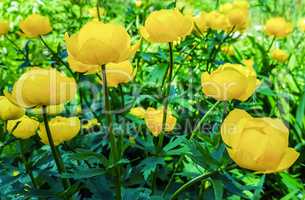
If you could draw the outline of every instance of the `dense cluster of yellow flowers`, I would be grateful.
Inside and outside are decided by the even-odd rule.
[[[214,30],[230,32],[231,31],[243,31],[248,27],[249,23],[249,5],[247,1],[239,0],[238,0],[231,3],[227,3],[220,6],[218,10],[216,10],[206,13],[208,12],[203,12],[197,17],[195,19],[196,24],[199,29],[202,33],[207,31],[208,29],[212,29]]]
[[[37,128],[41,141],[45,144],[49,144],[52,136],[55,146],[70,140],[79,133],[81,127],[79,117],[74,117],[67,118],[58,116],[49,121],[51,136],[49,135],[45,125],[26,115],[24,109],[32,109],[34,114],[43,114],[41,108],[45,108],[48,115],[58,115],[64,108],[64,103],[73,99],[77,90],[77,84],[75,80],[52,68],[44,68],[34,67],[22,74],[15,83],[11,93],[5,91],[5,96],[0,96],[0,119],[7,121],[7,130],[17,138],[26,139],[36,134]],[[280,120],[268,118],[254,118],[243,110],[235,109],[226,117],[221,127],[221,135],[231,158],[241,167],[258,171],[264,173],[270,173],[285,170],[293,164],[299,155],[294,149],[288,147],[288,130]],[[101,66],[105,66],[108,87],[116,87],[120,84],[133,80],[136,70],[132,68],[131,60],[140,46],[139,41],[132,45],[131,38],[123,26],[110,23],[104,23],[94,19],[83,26],[78,32],[71,35],[65,34],[65,41],[68,53],[67,61],[74,72],[88,74],[96,73],[101,70]],[[194,19],[190,16],[182,14],[178,9],[166,9],[155,11],[149,14],[144,25],[139,31],[142,37],[146,40],[153,43],[168,43],[179,42],[192,33],[195,26],[201,33],[206,32],[210,29],[228,32],[237,31],[241,32],[246,30],[249,25],[249,3],[244,0],[235,0],[234,2],[221,5],[218,10],[214,10],[210,12],[203,12]],[[203,72],[201,76],[202,91],[205,95],[220,101],[227,101],[234,100],[245,101],[253,94],[260,83],[258,79],[251,60],[247,60],[242,64],[236,64],[226,63],[211,72]],[[130,109],[130,114],[144,120],[148,129],[156,138],[163,132],[171,132],[175,127],[177,119],[173,116],[172,112],[168,110],[164,118],[164,107],[154,108],[150,107],[146,109],[139,107]],[[34,38],[50,33],[52,28],[48,17],[37,14],[33,14],[20,22],[20,29],[26,37]],[[266,34],[275,37],[285,37],[292,32],[292,25],[283,18],[276,17],[270,19],[266,22],[264,30]],[[270,57],[279,62],[285,62],[289,57],[288,53],[280,49],[273,49]],[[0,24],[0,35],[8,34],[9,30],[9,23],[3,20]],[[234,50],[232,46],[222,46],[221,51],[230,56],[234,55]],[[298,25],[301,31],[305,31],[305,20],[301,19]],[[97,10],[92,10],[92,16],[97,17]],[[141,6],[141,1],[136,1],[137,6]],[[90,124],[99,124],[96,120]],[[165,124],[162,123],[165,117]]]

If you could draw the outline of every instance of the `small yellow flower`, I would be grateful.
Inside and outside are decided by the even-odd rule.
[[[69,37],[66,33],[65,39],[68,51],[68,56],[70,57],[70,61],[75,60],[80,63],[90,66],[95,69],[96,65],[100,66],[104,64],[113,63],[119,63],[127,60],[131,58],[135,53],[139,45],[131,46],[131,41],[130,37],[124,27],[118,25],[107,23],[107,24],[97,21],[93,20],[82,27],[79,33],[74,34]],[[80,70],[79,72],[91,71],[89,66],[89,69]],[[78,66],[74,66],[75,69],[81,69],[82,67]]]
[[[214,30],[223,31],[230,31],[230,26],[231,28],[230,22],[227,16],[217,11],[213,11],[208,13],[207,14],[206,16],[207,26],[210,28]]]
[[[151,132],[156,137],[160,134],[162,130],[163,114],[163,107],[161,107],[157,109],[153,108],[148,108],[145,113],[145,121],[146,125]],[[169,132],[173,130],[175,126],[176,122],[176,118],[172,115],[170,111],[168,111],[167,114],[165,128],[165,132]]]
[[[234,52],[234,48],[231,46],[222,46],[221,49],[221,51],[225,54],[229,56],[233,56],[235,53]]]
[[[300,31],[305,32],[305,18],[303,18],[299,20],[298,25]]]
[[[59,145],[63,142],[68,141],[72,139],[79,133],[80,129],[80,121],[77,117],[73,117],[67,118],[58,116],[49,121],[50,131],[55,145]],[[41,139],[41,141],[45,144],[49,144],[47,135],[44,124],[42,122],[39,127],[39,135]]]
[[[122,83],[126,83],[134,79],[134,73],[135,73],[129,61],[124,61],[126,62],[118,63],[110,63],[106,65],[106,74],[108,87],[116,87],[120,84]]]
[[[206,95],[214,98],[215,99],[223,101],[235,99],[242,101],[247,100],[254,92],[257,86],[256,73],[252,66],[248,66],[244,67],[238,64],[225,64],[220,66],[214,71],[210,74],[206,72],[202,73],[201,80],[203,91]]]
[[[50,22],[48,17],[37,14],[33,14],[29,16],[24,20],[20,22],[20,28],[22,31],[26,36],[31,38],[40,36],[45,35],[52,31],[52,26],[51,28]]]
[[[23,107],[45,106],[52,105],[58,105],[70,100],[74,98],[76,91],[77,86],[75,80],[66,76],[55,69],[44,69],[35,67],[23,74],[17,81],[14,85],[13,90],[11,94],[6,92],[5,95],[14,103]]]
[[[7,124],[7,128],[8,132],[12,133],[16,138],[25,139],[32,137],[35,133],[39,125],[39,122],[25,115],[19,119],[15,120],[9,120]],[[17,124],[18,122],[18,126]]]
[[[269,118],[255,118],[251,116],[243,110],[237,109],[233,109],[225,119],[221,127],[221,135],[225,144],[228,145],[227,150],[230,156],[240,167],[257,171],[261,173],[274,173],[288,169],[297,159],[299,157],[299,153],[292,148],[288,148],[288,139],[289,131],[281,120]]]
[[[17,170],[14,170],[12,173],[12,176],[17,176],[21,173]]]
[[[135,0],[135,3],[136,7],[141,7],[142,3],[142,0]]]
[[[146,110],[142,107],[135,107],[131,109],[129,113],[132,115],[133,115],[139,118],[144,119]]]
[[[0,36],[3,35],[7,34],[9,30],[9,23],[6,21],[0,21]]]
[[[265,25],[265,31],[267,35],[277,37],[284,37],[291,33],[292,31],[292,25],[283,18],[281,17],[276,17],[268,20]]]
[[[91,119],[87,121],[84,122],[87,122],[82,124],[82,128],[87,129],[93,128],[93,127],[97,125],[98,126],[100,126],[100,124],[96,118],[92,118],[94,119]]]
[[[201,14],[197,17],[195,17],[194,21],[196,24],[196,25],[200,31],[202,33],[207,32],[209,28],[207,18],[207,13],[205,12],[201,12]]]
[[[272,50],[271,55],[273,59],[279,62],[283,62],[287,61],[288,57],[289,57],[288,53],[284,50],[278,49],[279,48]]]
[[[191,33],[193,29],[193,20],[190,16],[185,16],[176,9],[172,10],[161,10],[152,12],[146,19],[144,27],[141,27],[140,32],[143,38],[150,42],[157,43],[164,43],[180,41]]]
[[[3,120],[11,120],[18,119],[24,115],[25,111],[24,109],[12,103],[4,96],[0,96],[0,119]]]

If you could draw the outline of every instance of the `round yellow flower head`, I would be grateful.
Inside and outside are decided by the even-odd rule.
[[[135,107],[131,109],[129,113],[132,115],[133,115],[139,118],[143,119],[145,118],[145,114],[146,110],[142,107]]]
[[[163,114],[163,107],[161,107],[157,109],[153,108],[148,108],[145,113],[145,121],[146,125],[151,132],[156,137],[160,134],[162,130]],[[165,132],[169,132],[173,130],[175,126],[176,122],[176,118],[172,115],[170,111],[168,111],[167,114],[165,128]]]
[[[0,36],[3,35],[7,34],[9,30],[9,23],[6,21],[0,21]]]
[[[142,0],[135,0],[135,3],[136,7],[141,7],[142,3]]]
[[[140,30],[141,35],[149,42],[157,43],[161,43],[176,42],[181,40],[187,36],[192,33],[193,27],[193,20],[190,16],[185,16],[176,9],[168,10],[163,10],[155,11],[149,14],[145,22],[145,25]]]
[[[39,122],[25,115],[24,116],[16,120],[9,120],[7,124],[7,128],[8,132],[12,133],[16,138],[25,139],[32,137],[35,133],[39,125]]]
[[[305,18],[303,18],[299,20],[298,25],[300,31],[305,32]]]
[[[41,36],[47,34],[52,31],[52,26],[51,28],[50,22],[48,17],[37,14],[32,14],[22,21],[20,23],[20,28],[24,34],[24,35],[31,38]]]
[[[194,21],[196,25],[200,31],[202,33],[207,32],[209,28],[207,18],[208,13],[204,12],[200,12],[202,13],[197,17],[195,17]]]
[[[254,118],[243,110],[237,109],[233,109],[225,119],[221,127],[221,135],[224,142],[228,146],[227,149],[230,156],[240,167],[257,171],[261,173],[272,173],[285,170],[291,166],[297,159],[300,154],[293,149],[288,147],[288,139],[289,131],[281,120],[269,118]]]
[[[80,121],[77,117],[73,117],[67,118],[58,116],[49,121],[50,131],[55,145],[59,145],[63,142],[71,140],[73,138],[79,133],[80,129]],[[44,124],[42,122],[39,127],[39,135],[41,139],[41,141],[45,144],[49,144],[47,135]]]
[[[292,25],[283,18],[281,17],[276,17],[268,20],[265,25],[265,31],[267,35],[277,37],[284,37],[291,33],[292,31]]]
[[[134,78],[134,71],[129,61],[124,61],[126,62],[118,63],[110,63],[106,65],[106,71],[107,83],[108,87],[117,87],[119,84],[128,82]]]
[[[272,50],[271,55],[273,59],[279,62],[283,62],[287,61],[287,60],[289,56],[287,52],[283,50],[277,48],[277,49]]]
[[[6,97],[8,97],[14,103],[23,107],[45,106],[52,105],[58,105],[70,100],[74,98],[76,91],[77,86],[74,79],[66,76],[55,69],[44,69],[36,67],[23,74],[17,81],[14,85],[12,93],[5,93]]]
[[[206,17],[207,25],[210,28],[214,30],[223,31],[229,31],[229,30],[231,26],[228,17],[226,15],[222,14],[217,11],[214,11],[207,13]]]
[[[228,17],[231,26],[231,30],[235,30],[242,31],[246,29],[249,23],[248,11],[246,10],[235,8],[231,10],[225,15]]]
[[[91,21],[81,28],[79,32],[69,37],[66,33],[65,37],[66,45],[67,45],[68,55],[71,59],[91,67],[92,68],[96,68],[96,64],[100,66],[104,64],[113,63],[119,63],[127,60],[133,56],[137,50],[138,44],[131,46],[131,41],[130,37],[124,27],[110,23],[106,24],[98,21]],[[80,72],[85,72],[91,69],[81,69],[83,67],[79,66],[73,68],[77,69],[78,68]]]
[[[252,66],[247,66],[245,67],[241,65],[237,64],[224,64],[219,67],[214,71],[210,74],[206,72],[203,73],[201,77],[201,81],[204,94],[218,100],[224,101],[229,100],[236,99],[242,101],[246,101],[254,92],[257,86],[256,73]]]
[[[231,46],[222,46],[221,49],[221,51],[225,54],[229,56],[233,56],[234,54],[234,48]]]
[[[3,120],[11,120],[18,119],[23,116],[25,112],[24,109],[12,103],[4,96],[0,96],[0,119]]]

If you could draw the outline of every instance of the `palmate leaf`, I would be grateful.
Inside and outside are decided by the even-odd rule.
[[[164,165],[165,163],[164,159],[161,157],[151,157],[144,159],[138,166],[143,175],[145,180],[147,181],[152,172],[154,172],[156,169],[157,165]]]

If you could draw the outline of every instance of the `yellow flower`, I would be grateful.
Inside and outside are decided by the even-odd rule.
[[[160,134],[162,130],[163,114],[163,107],[161,107],[157,109],[153,108],[148,108],[145,113],[145,121],[146,125],[151,132],[156,137]],[[165,129],[165,132],[169,132],[173,130],[175,126],[176,122],[176,118],[173,116],[172,115],[170,111],[167,112],[167,113]]]
[[[207,31],[208,31],[209,27],[208,28],[207,13],[205,12],[201,12],[201,14],[197,17],[194,19],[194,21],[196,24],[196,25],[200,31],[202,33],[203,33]]]
[[[234,48],[231,46],[222,46],[221,49],[221,51],[225,54],[229,56],[233,56],[234,54]]]
[[[45,106],[52,105],[58,105],[70,100],[74,98],[76,91],[77,86],[74,79],[66,76],[55,69],[44,69],[36,67],[23,74],[17,81],[14,85],[12,93],[4,93],[14,103],[23,107]]]
[[[210,74],[206,72],[202,73],[201,80],[203,91],[206,95],[214,98],[215,99],[224,101],[228,100],[237,99],[241,101],[247,100],[254,92],[257,86],[256,73],[252,66],[248,66],[244,67],[238,64],[224,64]]]
[[[62,112],[63,112],[64,108],[64,104],[59,104],[61,105],[53,105],[47,106],[46,111],[47,109],[47,114],[50,115],[56,115]],[[42,108],[40,107],[34,107],[36,108],[28,109],[27,112],[29,113],[37,115],[41,115],[42,113]]]
[[[7,128],[8,132],[12,133],[16,138],[25,139],[29,138],[34,135],[39,125],[39,122],[25,115],[19,119],[15,120],[9,120],[7,124]]]
[[[47,34],[52,31],[52,26],[51,28],[50,22],[48,17],[37,14],[33,14],[29,16],[24,20],[20,22],[20,28],[24,34],[28,37],[36,37]]]
[[[12,103],[4,96],[0,96],[0,119],[3,120],[11,120],[18,119],[23,116],[25,112],[24,109]]]
[[[292,25],[283,18],[281,17],[276,17],[268,20],[265,25],[265,31],[267,35],[277,37],[284,37],[291,33],[292,31]]]
[[[21,173],[17,170],[14,170],[12,173],[12,176],[17,176]]]
[[[140,0],[135,0],[135,3],[136,7],[140,7],[142,5],[142,1]]]
[[[89,10],[90,17],[91,16],[94,18],[98,18],[98,15],[97,8],[95,7],[91,8]],[[103,8],[99,7],[99,12],[100,16],[102,16],[106,15],[106,10]]]
[[[300,19],[298,23],[298,28],[299,26],[300,31],[305,32],[305,18],[301,18],[303,19]]]
[[[193,19],[180,13],[176,8],[172,10],[161,10],[152,12],[147,18],[145,22],[145,26],[140,28],[140,32],[143,38],[150,42],[159,43],[163,43],[179,41],[187,36],[192,32],[193,28]]]
[[[7,34],[9,30],[9,23],[6,21],[1,21],[0,24],[0,36],[3,35]]]
[[[144,119],[146,110],[142,107],[135,107],[131,109],[129,113],[132,115],[133,115],[139,118]]]
[[[96,64],[100,66],[104,64],[113,63],[119,63],[127,60],[133,56],[137,50],[139,45],[131,46],[131,41],[130,37],[127,32],[122,26],[108,23],[108,25],[98,21],[91,21],[81,28],[79,32],[69,37],[66,33],[65,39],[70,59],[75,60],[86,65],[91,65],[91,68],[96,68]],[[88,69],[79,71],[81,72],[88,71]],[[80,67],[74,67],[77,68],[82,68]]]
[[[208,13],[207,14],[206,16],[207,26],[210,28],[214,30],[223,31],[229,31],[230,27],[231,27],[230,24],[228,17],[226,15],[222,14],[217,11],[213,11]]]
[[[277,49],[272,50],[271,55],[273,59],[279,62],[283,62],[287,61],[287,60],[289,56],[287,52],[283,50],[277,48]]]
[[[221,127],[221,135],[224,143],[228,145],[227,149],[230,156],[239,166],[248,169],[257,171],[263,173],[272,173],[282,171],[288,169],[297,159],[300,154],[292,148],[288,148],[288,139],[289,131],[281,120],[269,118],[254,118],[244,111],[239,109],[235,109],[228,114]]]
[[[82,128],[87,129],[89,129],[97,125],[99,126],[100,124],[96,118],[94,118],[88,121],[87,119],[85,124],[85,122],[83,122],[82,127]]]
[[[67,118],[58,116],[49,121],[50,131],[55,145],[59,145],[63,142],[68,141],[75,137],[78,133],[80,130],[80,121],[77,117],[73,117]],[[41,139],[41,141],[45,144],[49,144],[47,135],[44,124],[42,122],[39,127],[39,135]]]
[[[126,62],[118,63],[110,63],[106,65],[106,74],[108,87],[117,87],[118,85],[119,84],[128,82],[134,78],[134,71],[129,61],[124,61]]]

